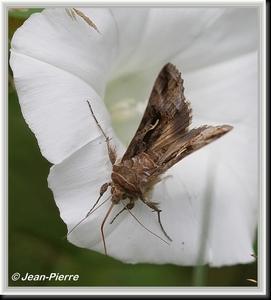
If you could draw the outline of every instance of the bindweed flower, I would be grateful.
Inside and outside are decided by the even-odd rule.
[[[257,108],[258,104],[257,91],[257,10],[252,8],[223,7],[217,8],[146,8],[117,8],[46,9],[41,13],[32,15],[13,36],[10,63],[12,68],[23,116],[37,138],[42,153],[53,165],[48,180],[61,216],[68,228],[68,240],[75,245],[105,253],[100,227],[111,204],[110,189],[104,194],[93,213],[84,218],[98,199],[101,185],[109,181],[112,170],[104,137],[89,109],[87,101],[91,103],[96,118],[117,151],[118,159],[122,156],[139,123],[155,80],[159,72],[167,62],[173,63],[183,74],[186,98],[190,100],[194,113],[192,126],[229,124],[235,127],[232,131],[215,142],[190,155],[166,172],[160,182],[156,184],[151,197],[152,201],[160,203],[162,224],[172,241],[168,243],[158,223],[157,214],[139,200],[131,211],[124,211],[110,224],[112,220],[124,207],[122,202],[115,206],[106,221],[104,231],[108,255],[125,262],[132,263],[146,262],[160,264],[195,265],[208,263],[212,266],[228,265],[251,262],[257,222]]]

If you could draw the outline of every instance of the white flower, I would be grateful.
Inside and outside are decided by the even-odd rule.
[[[191,102],[194,113],[193,127],[205,124],[212,125],[228,124],[234,126],[233,130],[222,138],[187,157],[169,170],[155,187],[151,199],[160,203],[162,224],[172,240],[168,245],[148,230],[167,240],[158,223],[156,214],[139,199],[131,212],[138,221],[127,211],[122,212],[111,225],[110,222],[123,207],[122,203],[115,205],[104,226],[105,239],[109,255],[125,262],[171,263],[181,265],[193,265],[205,263],[216,266],[250,262],[257,222],[257,41],[257,10],[252,8],[146,8],[118,8],[80,8],[81,12],[97,26],[99,33],[72,9],[45,9],[42,13],[32,15],[15,34],[12,41],[11,64],[23,114],[27,123],[36,136],[42,153],[53,165],[48,180],[63,219],[70,230],[85,217],[98,198],[101,185],[109,181],[112,168],[108,155],[105,139],[89,110],[87,100],[91,103],[96,117],[117,150],[118,157],[122,156],[137,127],[145,107],[155,79],[165,63],[172,62],[183,74],[186,96]],[[80,247],[84,247],[104,253],[104,248],[100,228],[111,203],[110,199],[76,227],[68,236],[69,241]],[[98,204],[110,196],[109,188]],[[111,128],[110,115],[114,124]]]

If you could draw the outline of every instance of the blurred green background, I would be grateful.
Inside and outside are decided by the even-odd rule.
[[[95,287],[104,286],[158,287],[169,286],[181,287],[189,286],[256,286],[246,279],[257,278],[257,262],[246,265],[238,265],[230,267],[212,268],[207,266],[199,267],[184,267],[172,265],[159,265],[145,264],[131,265],[120,262],[95,252],[77,247],[71,244],[64,238],[66,234],[66,227],[60,218],[58,209],[55,204],[52,193],[47,186],[47,177],[49,173],[50,164],[41,154],[36,139],[26,124],[21,113],[15,88],[13,84],[12,73],[9,68],[8,131],[8,230],[8,278],[10,287],[29,286],[91,286]],[[23,277],[26,273],[48,275],[52,273],[79,275],[79,281],[11,281],[11,275],[18,271]],[[22,25],[25,20],[32,13],[42,9],[29,9],[25,10],[14,10],[9,12],[8,36],[9,44],[15,30]]]

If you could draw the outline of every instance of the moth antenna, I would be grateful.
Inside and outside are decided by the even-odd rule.
[[[107,212],[101,225],[101,231],[102,239],[104,247],[105,255],[109,255],[107,254],[106,241],[105,243],[104,229],[103,231],[105,223],[109,215],[113,208],[114,204],[115,205],[112,201],[112,203]]]
[[[110,146],[110,142],[111,138],[108,137],[103,129],[99,123],[93,111],[89,101],[87,101],[89,108],[94,119],[97,125],[101,131],[105,138],[105,139],[107,146],[109,157],[110,160],[112,165],[116,162],[116,159],[117,157],[115,148]]]
[[[125,205],[124,209],[119,212],[118,215],[124,210],[127,210],[134,219],[146,230],[150,233],[152,234],[167,244],[170,245],[168,242],[155,233],[149,229],[139,221],[135,215],[128,209],[127,209]],[[167,239],[168,237],[171,242],[172,240],[167,236],[169,235],[166,235]],[[124,206],[125,204],[123,202],[123,200],[121,200],[123,204]],[[113,218],[116,219],[116,218],[117,217]]]
[[[87,101],[88,105],[92,115],[95,120],[95,121],[97,124],[97,125],[106,139],[107,140],[109,140],[109,138],[105,133],[98,121],[93,111],[89,101]]]

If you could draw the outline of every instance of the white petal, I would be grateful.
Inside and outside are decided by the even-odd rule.
[[[119,53],[113,76],[119,77],[123,74],[145,70],[149,70],[154,66],[159,68],[152,71],[156,74],[165,63],[170,61],[178,64],[182,71],[191,70],[212,64],[238,56],[256,49],[258,38],[257,15],[256,10],[249,8],[228,8],[224,7],[214,8],[186,8],[182,7],[164,8],[139,8],[131,10],[128,8],[114,8],[112,11],[118,27],[119,37]]]
[[[86,104],[86,100],[90,100],[99,121],[114,143],[121,147],[112,131],[102,101],[106,78],[111,70],[112,79],[106,97],[112,103],[118,98],[130,96],[123,87],[134,88],[131,98],[145,100],[149,96],[151,85],[161,67],[160,63],[173,58],[182,72],[186,83],[186,90],[195,112],[195,125],[213,122],[234,124],[234,130],[213,144],[191,155],[168,172],[166,178],[155,187],[152,199],[161,203],[163,225],[173,241],[168,245],[148,230],[166,239],[157,221],[157,215],[139,200],[132,212],[145,228],[126,210],[110,225],[109,221],[123,208],[122,203],[116,205],[108,218],[104,229],[108,254],[125,262],[173,263],[183,265],[206,263],[216,266],[250,262],[251,245],[256,225],[256,209],[257,175],[256,125],[256,88],[257,66],[254,54],[235,60],[236,55],[247,53],[255,49],[257,35],[255,14],[245,10],[219,8],[202,10],[187,9],[174,10],[162,9],[137,10],[134,15],[125,10],[81,9],[101,30],[102,37],[82,19],[77,16],[77,23],[59,9],[55,15],[45,12],[42,24],[47,24],[44,44],[43,37],[34,37],[39,43],[33,44],[32,34],[36,35],[33,25],[30,21],[16,41],[15,36],[11,63],[14,69],[24,114],[30,126],[37,136],[44,155],[54,163],[63,162],[51,168],[49,182],[62,216],[70,231],[86,214],[98,198],[100,187],[103,183],[110,181],[111,165],[108,159],[106,144]],[[74,244],[104,253],[100,228],[110,204],[110,199],[74,229],[67,238]],[[45,54],[44,45],[49,43],[52,23],[58,30],[53,38],[56,44]],[[74,38],[75,34],[80,38],[75,38],[71,52],[63,56],[63,50]],[[72,62],[75,49],[80,52],[79,66]],[[200,88],[189,88],[190,83],[206,77],[204,82],[197,81]],[[207,64],[219,62],[223,59],[227,59],[226,63],[208,68]],[[58,59],[54,61],[53,53],[60,48]],[[123,85],[114,86],[123,76]],[[61,86],[56,95],[48,87],[55,89]],[[229,24],[233,24],[235,31],[229,32]],[[101,201],[111,195],[109,189]],[[198,73],[191,70],[205,66]],[[167,27],[168,13],[172,25]],[[38,94],[41,100],[33,105],[33,99],[38,99]],[[59,18],[67,24],[62,28]],[[143,75],[133,72],[142,69]],[[128,126],[123,123],[122,128],[127,131]],[[86,32],[91,38],[91,43],[86,37]],[[20,60],[24,69],[20,70]],[[180,33],[182,41],[177,40]],[[199,22],[194,22],[197,15]],[[57,41],[64,36],[64,41]],[[118,91],[112,95],[111,90]],[[33,91],[33,85],[38,89]]]
[[[229,124],[234,126],[233,130],[220,140],[185,159],[182,164],[186,171],[193,165],[194,160],[199,163],[203,173],[203,178],[206,179],[205,186],[212,186],[211,199],[207,200],[207,207],[211,204],[211,210],[208,215],[209,219],[208,240],[213,252],[212,264],[216,266],[226,264],[233,264],[237,261],[242,264],[253,260],[248,254],[253,253],[251,242],[254,237],[257,224],[258,172],[258,108],[257,53],[255,52],[191,73],[185,75],[186,95],[191,100],[195,116],[195,122],[192,123],[192,127],[204,124]],[[202,157],[206,151],[213,151],[211,156]],[[213,163],[214,171],[210,169]],[[195,176],[200,173],[195,170]],[[197,186],[196,190],[201,191]],[[198,214],[198,219],[202,218]],[[223,252],[223,256],[218,254]],[[195,182],[199,180],[194,178]],[[193,189],[192,185],[189,190]],[[182,170],[180,163],[180,171]]]
[[[92,207],[98,198],[102,184],[110,181],[111,169],[111,164],[109,158],[104,136],[100,132],[100,135],[92,141],[74,153],[60,164],[54,165],[51,169],[48,179],[49,186],[52,190],[57,204],[60,210],[61,216],[68,226],[68,230],[71,230],[87,213]],[[101,238],[99,230],[95,231],[93,230],[93,235],[91,234],[89,240],[84,234],[84,240],[90,247],[97,243],[96,239],[101,240]],[[112,131],[107,131],[108,135],[110,139],[114,138],[114,147],[116,145],[117,140]],[[123,150],[121,144],[118,144],[118,151]],[[100,209],[102,212],[109,203],[107,203]],[[68,237],[72,240],[73,233]],[[102,220],[98,219],[100,225],[101,221]],[[89,217],[89,221],[93,218]],[[90,226],[95,227],[95,224]]]
[[[191,72],[186,72],[182,74],[184,80],[185,92],[186,97],[191,101],[194,115],[193,126],[199,126],[207,122],[216,125],[218,123],[229,123],[233,125],[242,123],[249,126],[249,130],[253,129],[256,130],[256,126],[258,113],[258,106],[257,97],[258,83],[257,79],[258,73],[258,53],[255,51],[242,56],[237,57],[218,64],[207,67]]]
[[[29,18],[13,37],[10,64],[11,64],[23,114],[28,124],[37,137],[43,155],[50,161],[54,163],[59,163],[75,151],[97,136],[91,129],[93,119],[88,108],[87,99],[92,103],[95,112],[100,113],[109,121],[105,107],[101,106],[110,58],[114,51],[114,45],[112,41],[114,35],[103,32],[104,36],[98,33],[83,20],[77,16],[77,21],[72,20],[63,8],[52,10],[45,10],[40,14],[36,14]],[[110,21],[107,10],[98,10],[95,16],[103,16],[103,20],[109,26]],[[102,33],[105,24],[97,24]],[[100,102],[100,108],[94,108]],[[105,57],[101,60],[100,56]]]
[[[230,8],[221,7],[216,9],[205,8],[200,10],[195,18],[201,22],[194,22],[198,24],[195,31],[190,35],[190,27],[187,31],[187,35],[190,37],[189,42],[186,47],[181,50],[172,61],[178,65],[182,71],[197,70],[200,68],[226,61],[231,59],[256,50],[258,46],[258,38],[259,34],[258,27],[258,16],[257,9],[246,8],[244,7],[236,8],[238,7]]]

